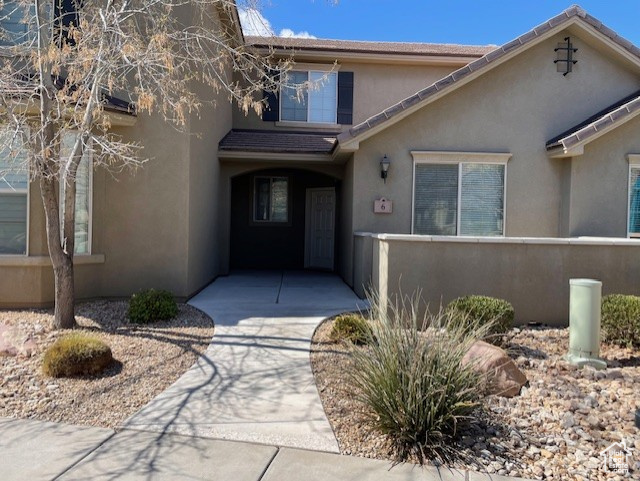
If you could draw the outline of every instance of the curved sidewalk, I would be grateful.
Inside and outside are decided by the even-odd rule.
[[[175,383],[126,421],[124,428],[167,432],[333,452],[339,451],[337,442],[322,407],[311,370],[309,355],[311,338],[317,325],[325,318],[346,311],[353,311],[364,305],[347,285],[335,275],[306,272],[239,272],[217,280],[188,302],[212,317],[216,325],[215,335],[209,348],[196,364]]]

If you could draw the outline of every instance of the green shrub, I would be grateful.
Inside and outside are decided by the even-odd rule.
[[[393,306],[388,309],[374,308],[376,322],[371,325],[376,342],[367,347],[353,350],[354,367],[350,372],[349,380],[359,399],[365,404],[372,427],[387,437],[401,461],[413,455],[421,462],[436,459],[442,462],[450,461],[456,452],[455,441],[462,425],[473,417],[481,401],[480,395],[485,381],[484,376],[474,370],[472,364],[462,364],[463,357],[478,336],[483,336],[486,326],[470,329],[447,325],[447,318],[443,313],[429,317],[420,323],[417,318],[418,309],[416,304],[407,310]]]
[[[46,376],[55,377],[63,377],[98,374],[104,371],[114,361],[110,347],[97,337],[79,332],[65,335],[56,340],[45,352],[43,360],[43,372]]]
[[[367,320],[359,314],[345,314],[339,316],[334,320],[330,336],[333,341],[349,341],[355,344],[366,344],[369,342],[371,335],[371,328]]]
[[[449,326],[466,326],[470,329],[480,326],[488,325],[489,327],[484,340],[497,344],[502,344],[503,335],[511,329],[514,317],[514,310],[511,304],[505,300],[484,296],[472,295],[454,299],[446,308],[446,313],[450,318]]]
[[[144,324],[174,318],[178,313],[178,308],[174,298],[170,292],[162,290],[148,289],[132,296],[129,303],[128,316],[130,321],[139,324]]]
[[[601,324],[603,336],[603,340],[608,343],[629,347],[634,346],[640,346],[640,297],[631,295],[612,294],[604,297],[602,301],[602,307]]]

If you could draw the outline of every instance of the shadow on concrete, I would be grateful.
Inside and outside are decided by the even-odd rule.
[[[211,316],[216,324],[216,333],[206,353],[172,386],[124,423],[126,428],[184,434],[338,452],[338,446],[319,399],[309,360],[311,338],[316,327],[323,319],[342,312],[357,309],[360,302],[353,292],[337,277],[325,274],[307,273],[243,273],[218,280],[189,302]]]

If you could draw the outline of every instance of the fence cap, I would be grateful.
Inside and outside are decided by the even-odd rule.
[[[570,279],[569,281],[570,285],[580,286],[591,287],[602,286],[602,282],[597,280],[591,279],[577,278],[579,279]]]

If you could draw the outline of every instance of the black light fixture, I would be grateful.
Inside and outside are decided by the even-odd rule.
[[[386,153],[380,162],[380,169],[381,177],[384,181],[384,183],[386,183],[389,167],[391,162],[387,156]]]
[[[574,54],[579,50],[573,46],[570,37],[564,37],[564,43],[559,43],[557,47],[553,50],[557,53],[557,59],[553,61],[557,66],[557,71],[563,73],[563,76],[567,76],[573,70],[573,66],[578,62],[574,58]]]

